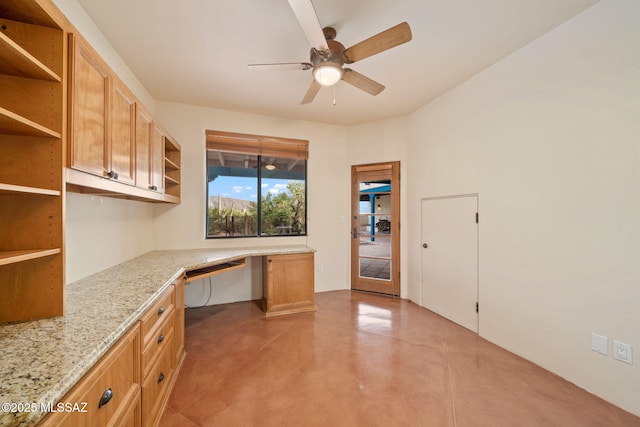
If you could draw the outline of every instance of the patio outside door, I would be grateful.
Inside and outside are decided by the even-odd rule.
[[[399,247],[400,178],[399,174],[400,162],[384,163],[352,166],[352,209],[351,224],[352,228],[351,261],[351,289],[394,295],[400,295]]]

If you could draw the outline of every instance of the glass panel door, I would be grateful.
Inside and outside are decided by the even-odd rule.
[[[399,232],[398,219],[399,205],[398,176],[399,162],[381,164],[356,166],[352,168],[352,280],[352,289],[364,290],[395,295],[399,295]]]

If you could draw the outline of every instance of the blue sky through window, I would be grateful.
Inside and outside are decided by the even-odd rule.
[[[209,196],[218,196],[252,201],[257,202],[257,179],[254,177],[239,177],[219,176],[213,181],[209,182]],[[282,192],[286,192],[288,182],[296,180],[277,179],[267,178],[262,178],[262,186],[261,193],[263,196],[270,192],[274,196]]]

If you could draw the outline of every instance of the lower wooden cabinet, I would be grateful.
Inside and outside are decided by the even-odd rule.
[[[149,374],[145,378],[142,387],[142,411],[143,426],[156,426],[161,416],[167,399],[173,383],[175,371],[175,354],[173,350],[173,341],[174,337],[173,334],[168,338],[167,345],[158,358],[149,370]]]
[[[267,317],[307,311],[316,311],[314,283],[314,253],[306,253],[279,255],[272,255],[263,257],[263,304]]]
[[[165,344],[161,338],[163,334],[167,335],[169,325],[173,328],[175,313],[175,288],[172,284],[164,293],[155,304],[148,309],[141,319],[142,345],[142,350],[144,354],[150,351],[156,351],[155,348]],[[146,360],[143,356],[143,364],[153,363],[153,360]],[[143,371],[143,375],[147,374]]]
[[[160,296],[155,304],[151,306],[141,318],[60,401],[60,403],[86,403],[86,412],[52,412],[45,417],[38,426],[46,427],[82,427],[125,426],[129,427],[154,426],[158,424],[175,379],[177,370],[184,357],[184,278],[181,277]]]
[[[45,427],[76,426],[117,426],[121,425],[140,426],[141,419],[140,388],[140,329],[137,322],[73,388],[60,402],[64,404],[77,404],[87,411],[51,412],[40,425]]]
[[[141,371],[143,376],[142,389],[142,426],[156,426],[169,394],[173,380],[176,364],[176,356],[174,340],[175,310],[176,289],[172,284],[156,304],[149,309],[142,319],[143,338],[142,343],[142,358]]]

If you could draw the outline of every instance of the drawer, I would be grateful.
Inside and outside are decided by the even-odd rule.
[[[175,321],[175,315],[171,313],[170,317],[166,318],[158,327],[153,329],[156,333],[153,335],[153,339],[149,340],[143,350],[142,357],[142,378],[146,378],[155,362],[165,348],[170,347],[172,348],[167,351],[173,351],[172,344],[174,339],[175,331],[174,323]]]
[[[141,427],[141,391],[142,390],[138,389],[135,400],[129,403],[129,407],[124,410],[122,415],[116,423],[112,424],[112,426],[127,427]]]
[[[163,408],[170,389],[174,372],[174,367],[175,355],[173,347],[173,334],[167,341],[167,345],[161,352],[159,357],[153,365],[148,375],[145,379],[142,386],[142,410],[143,426],[155,426]]]
[[[172,316],[175,310],[175,288],[172,284],[153,306],[149,309],[147,311],[142,318],[141,326],[142,346],[144,349],[148,343],[157,338],[155,333],[165,319]]]
[[[40,425],[48,427],[79,426],[103,426],[121,424],[124,418],[134,419],[141,412],[135,410],[140,394],[140,340],[139,325],[137,322],[100,360],[74,387],[60,402],[72,404],[78,403],[87,412],[53,412],[46,417]]]

